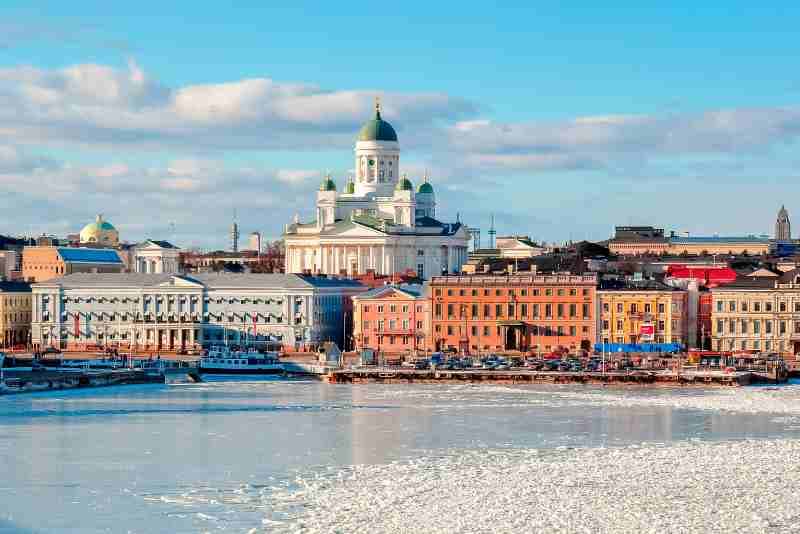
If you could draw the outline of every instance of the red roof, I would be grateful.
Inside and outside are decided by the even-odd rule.
[[[676,266],[670,265],[667,270],[667,276],[680,279],[692,279],[696,280],[701,284],[710,287],[714,287],[735,281],[737,277],[736,272],[728,267],[694,267]]]

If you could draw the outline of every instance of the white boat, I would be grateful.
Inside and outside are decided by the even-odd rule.
[[[234,351],[225,346],[210,348],[207,354],[200,359],[199,372],[207,374],[279,374],[285,371],[279,360],[278,352],[260,352],[252,350]]]

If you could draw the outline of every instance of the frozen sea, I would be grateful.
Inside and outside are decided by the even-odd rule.
[[[575,386],[333,385],[312,381],[228,380],[182,385],[145,385],[0,397],[0,532],[47,533],[344,532],[469,532],[473,533],[562,532],[800,532],[800,384],[732,389],[610,389]]]

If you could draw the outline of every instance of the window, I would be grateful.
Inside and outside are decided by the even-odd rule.
[[[603,312],[609,312],[609,304],[608,302],[604,302],[603,305]]]
[[[409,309],[408,305],[403,305],[401,309],[402,313],[408,313]]]
[[[608,330],[609,328],[609,321],[607,320],[603,320],[603,330]]]
[[[510,318],[514,318],[515,316],[515,305],[510,303],[507,305],[508,317]]]
[[[785,301],[781,301],[779,304],[779,310],[780,312],[784,312],[787,310],[786,303]]]
[[[569,307],[569,316],[572,317],[576,317],[577,315],[577,305],[575,304],[570,304]]]
[[[577,333],[576,328],[575,326],[570,326],[569,329],[569,335],[572,336],[576,336]]]
[[[545,317],[548,318],[552,318],[552,304],[545,304]]]
[[[379,313],[383,313],[384,311],[384,306],[382,305],[378,305],[377,308],[377,312]]]
[[[576,296],[577,294],[577,289],[573,288],[572,287],[569,291],[570,296]]]
[[[423,321],[419,320],[417,321],[416,322],[416,329],[418,329],[418,330],[423,328]]]
[[[485,336],[489,336],[490,334],[490,329],[488,326],[484,326],[483,329],[483,335]]]
[[[637,304],[635,303],[631,303],[630,308],[630,312],[633,313],[637,313]]]
[[[503,316],[502,313],[502,306],[498,304],[496,305],[495,306],[495,317],[499,318]]]
[[[651,304],[649,303],[645,303],[644,308],[644,312],[647,313],[651,313]]]
[[[616,330],[618,331],[622,331],[623,329],[623,322],[622,320],[618,320],[616,323]]]
[[[453,334],[453,327],[449,325],[447,327],[447,335],[452,336]]]
[[[436,303],[435,306],[435,317],[441,319],[442,317],[442,304],[438,303]]]
[[[765,311],[767,312],[771,312],[772,310],[772,302],[769,302],[769,301],[765,303]]]
[[[729,301],[729,311],[734,312],[736,311],[736,302],[734,301]]]
[[[658,330],[662,332],[664,331],[665,327],[665,323],[663,320],[659,320],[658,323]]]
[[[767,334],[771,334],[772,332],[772,321],[770,320],[766,320],[765,323],[765,333]]]
[[[452,304],[448,304],[447,307],[447,312],[448,318],[453,318],[454,316],[454,305]]]
[[[409,328],[409,322],[407,319],[403,319],[405,320],[402,320],[402,329],[404,330],[408,330]]]
[[[437,288],[436,290],[435,288],[435,296],[441,296],[442,294],[442,290]]]
[[[477,336],[478,334],[478,327],[476,326],[472,326],[471,329],[471,335],[473,336]]]
[[[761,310],[761,304],[760,302],[757,302],[753,303],[753,308],[755,312],[760,312]],[[722,311],[721,309],[717,311]]]
[[[557,291],[557,295],[560,296],[564,296],[565,294],[565,290],[563,288],[559,288]]]
[[[486,319],[490,318],[491,314],[491,306],[488,304],[484,304],[483,307],[483,315],[485,319]]]
[[[716,309],[717,312],[723,312],[723,302],[721,301],[717,301],[716,304],[717,304]]]
[[[564,317],[564,304],[559,303],[558,305],[557,303],[557,316],[560,317]]]
[[[385,322],[381,319],[382,320],[378,320],[377,325],[377,330],[379,331],[383,331],[384,329]]]
[[[748,303],[747,301],[743,301],[740,306],[741,306],[741,311],[743,312],[747,312],[748,310]]]
[[[538,318],[539,316],[539,304],[533,304],[532,307],[532,314],[534,318]]]
[[[617,313],[623,313],[623,305],[622,303],[618,303],[616,309]]]
[[[747,320],[743,319],[741,321],[741,333],[743,334],[747,334],[748,329],[748,325]]]
[[[586,303],[585,302],[582,306],[582,315],[584,319],[589,319],[590,317],[590,305]]]
[[[370,323],[369,321],[365,320],[364,322],[363,320],[363,325],[362,329],[365,330],[369,329]]]
[[[393,304],[389,306],[389,309],[390,313],[396,313],[396,305]]]
[[[552,296],[552,289],[549,289],[549,288],[545,290],[545,295],[548,296]]]
[[[779,324],[779,334],[784,335],[782,334],[786,334],[786,321],[780,321]]]
[[[757,321],[753,321],[753,333],[756,334],[760,334],[761,330],[761,321],[759,320],[755,320]]]
[[[523,318],[527,317],[528,313],[528,305],[524,303],[520,305],[520,314],[522,318]]]
[[[471,315],[472,319],[477,319],[478,317],[478,311],[479,309],[478,304],[472,304],[471,307]]]

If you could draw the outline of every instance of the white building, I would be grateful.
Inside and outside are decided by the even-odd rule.
[[[175,274],[179,272],[179,257],[180,249],[174,245],[166,241],[147,240],[135,247],[133,263],[135,272],[140,273],[164,273]]]
[[[192,274],[75,274],[33,285],[32,342],[38,349],[50,346],[80,350],[99,347],[111,347],[147,351],[173,351],[217,344],[250,344],[279,343],[288,349],[302,348],[328,341],[342,343],[345,315],[351,308],[351,297],[369,289],[355,281],[279,274]]]
[[[324,179],[317,194],[315,221],[301,224],[298,217],[286,229],[284,236],[286,248],[286,272],[297,273],[305,272],[356,275],[371,270],[380,275],[387,275],[411,269],[423,278],[458,271],[466,260],[470,236],[467,227],[459,222],[443,223],[436,219],[436,202],[433,188],[426,178],[415,191],[412,183],[400,171],[400,149],[395,131],[392,126],[381,118],[379,107],[376,103],[375,117],[361,128],[355,147],[355,178],[348,181],[342,193],[338,193],[333,179],[329,176]]]

